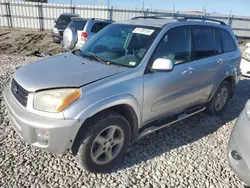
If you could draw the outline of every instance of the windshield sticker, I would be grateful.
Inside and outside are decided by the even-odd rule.
[[[146,35],[150,35],[155,31],[152,29],[140,28],[136,28],[131,32],[134,33]]]
[[[129,65],[134,66],[136,65],[136,62],[131,61],[130,60]]]

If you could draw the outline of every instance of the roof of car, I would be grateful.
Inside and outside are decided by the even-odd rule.
[[[72,17],[71,20],[74,21],[83,21],[92,20],[97,21],[110,22],[114,22],[111,20],[109,20],[97,18],[88,18],[76,17]]]
[[[117,22],[116,23],[120,24],[137,25],[146,26],[144,25],[151,27],[159,27],[161,28],[164,27],[166,24],[178,21],[173,19],[172,20],[170,19],[162,19],[146,18],[138,18],[140,19],[135,19],[125,20]]]
[[[63,13],[60,15],[67,16],[79,16],[79,14],[67,13]]]
[[[172,19],[160,17],[156,17],[152,16],[153,17],[148,16],[150,17],[136,17],[129,20],[127,20],[116,22],[118,24],[138,25],[144,26],[155,27],[163,28],[166,25],[172,23],[182,22],[184,21],[188,23],[204,25],[219,26],[226,26],[226,25],[223,21],[206,18],[192,17],[186,17],[179,19]],[[213,22],[217,22],[218,23],[213,23]]]

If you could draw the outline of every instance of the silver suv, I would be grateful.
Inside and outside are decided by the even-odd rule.
[[[111,168],[126,152],[129,146],[139,139],[148,134],[188,117],[205,110],[214,115],[221,113],[234,92],[236,83],[240,80],[241,72],[239,67],[241,56],[235,36],[230,28],[223,22],[214,20],[186,18],[171,21],[156,17],[138,17],[130,20],[118,22],[109,25],[95,35],[79,50],[43,59],[31,64],[26,65],[17,70],[9,85],[5,89],[3,94],[6,102],[12,124],[17,133],[26,141],[31,144],[53,153],[62,153],[71,151],[77,158],[83,167],[92,172],[102,172]]]
[[[113,22],[114,21],[109,20],[99,19],[93,18],[89,19],[77,17],[75,17],[71,18],[72,21],[70,22],[68,26],[65,30],[63,34],[63,39],[62,44],[64,49],[71,50],[73,50],[80,49],[86,42],[88,40],[97,33],[105,27]]]

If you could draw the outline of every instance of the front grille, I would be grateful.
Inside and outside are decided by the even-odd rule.
[[[63,36],[63,32],[65,31],[59,31],[60,36]]]
[[[28,93],[28,91],[27,91],[22,87],[13,79],[12,78],[11,85],[11,90],[13,94],[16,98],[22,105],[26,107],[27,103]]]

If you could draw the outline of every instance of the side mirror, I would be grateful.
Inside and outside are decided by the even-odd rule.
[[[159,58],[154,61],[151,69],[152,71],[165,72],[171,71],[173,69],[174,65],[173,61],[171,59]]]
[[[57,20],[55,20],[55,23],[57,23]]]

